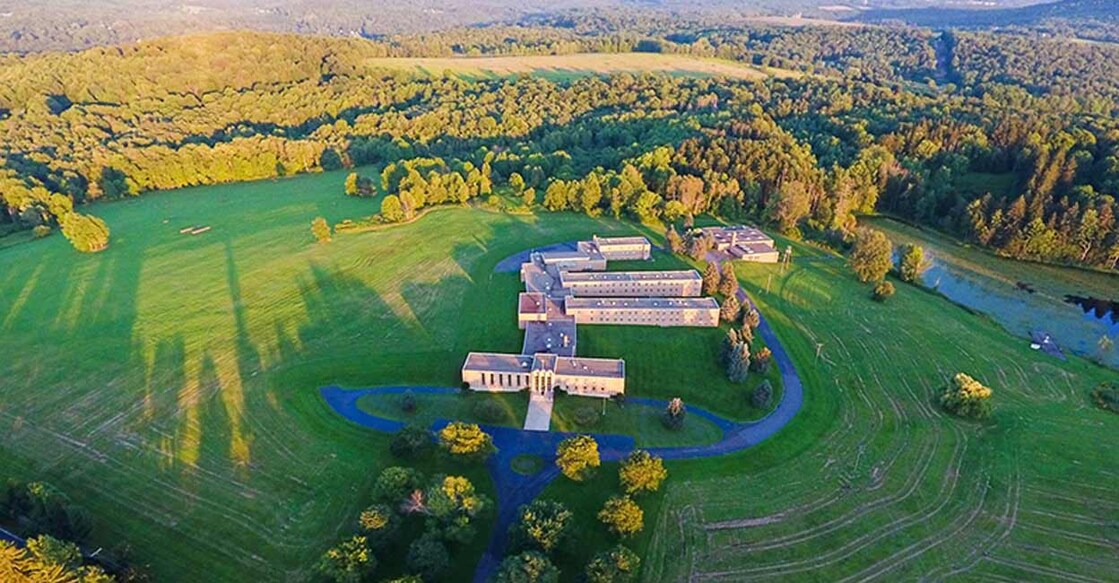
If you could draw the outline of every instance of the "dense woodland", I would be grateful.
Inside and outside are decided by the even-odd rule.
[[[386,196],[383,220],[403,220],[428,205],[462,203],[507,187],[528,205],[653,220],[709,213],[836,242],[849,240],[859,213],[884,211],[957,234],[1015,257],[1115,268],[1119,258],[1119,126],[1119,49],[1108,46],[1006,39],[985,33],[941,34],[914,28],[828,27],[700,28],[663,22],[542,17],[525,26],[466,29],[370,41],[248,33],[183,37],[72,54],[48,54],[0,59],[2,147],[0,230],[58,227],[84,251],[104,248],[105,226],[79,213],[88,202],[134,196],[150,190],[274,177],[306,172],[376,164],[378,193]],[[374,69],[368,59],[388,55],[531,54],[583,51],[688,53],[789,69],[801,74],[743,82],[625,74],[554,82],[538,77],[474,80],[445,76],[425,77]]]

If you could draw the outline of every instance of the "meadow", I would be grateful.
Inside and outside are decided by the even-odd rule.
[[[591,75],[623,73],[662,73],[695,77],[726,77],[740,79],[756,79],[771,76],[797,76],[796,72],[777,68],[754,66],[727,60],[683,55],[651,53],[580,53],[564,55],[533,55],[466,57],[397,57],[367,59],[366,65],[372,68],[412,71],[430,75],[441,75],[447,73],[466,78],[510,77],[522,74],[531,74],[555,80],[562,80]]]
[[[497,261],[529,247],[601,235],[639,232],[659,239],[656,230],[630,223],[571,214],[512,215],[460,207],[435,210],[412,224],[337,237],[329,244],[314,244],[308,226],[320,214],[333,222],[371,214],[375,202],[342,196],[343,172],[272,181],[184,190],[89,208],[108,222],[115,236],[109,251],[79,256],[58,235],[0,249],[0,455],[4,475],[53,483],[95,516],[94,545],[128,544],[159,580],[305,580],[317,555],[351,527],[379,469],[388,464],[387,437],[349,424],[330,411],[318,395],[319,386],[457,385],[462,359],[469,350],[518,351],[522,343],[511,303],[520,286],[515,275],[492,273]],[[834,255],[798,245],[794,267],[741,266],[739,277],[789,349],[806,384],[806,407],[780,435],[756,448],[725,458],[671,463],[667,492],[644,500],[647,530],[630,544],[646,558],[643,581],[800,577],[828,579],[963,574],[975,578],[1100,580],[1117,571],[1115,455],[1105,436],[1117,433],[1119,418],[1091,407],[1086,392],[1115,373],[1075,358],[1063,363],[1034,352],[994,324],[923,290],[901,285],[897,297],[880,306]],[[752,419],[743,388],[729,386],[709,360],[716,336],[657,329],[636,345],[625,328],[580,330],[581,352],[625,350],[634,395],[684,399],[733,418]],[[616,486],[616,468],[607,466],[589,485],[557,481],[544,494],[567,501],[579,515],[580,546],[560,562],[568,579],[593,551],[612,541],[592,515]],[[995,418],[982,425],[947,417],[932,402],[950,375],[963,369],[995,388]],[[455,564],[454,580],[466,578],[489,534],[483,531]],[[480,467],[461,470],[491,497],[496,494]],[[177,233],[187,224],[211,225],[212,231],[194,237]],[[642,420],[610,420],[606,424],[640,431]]]

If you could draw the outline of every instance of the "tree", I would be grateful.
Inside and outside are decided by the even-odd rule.
[[[384,469],[378,477],[373,488],[374,499],[390,504],[399,504],[413,492],[421,487],[423,478],[417,470],[410,468],[393,466]]]
[[[992,412],[991,399],[993,391],[965,373],[958,373],[953,377],[952,381],[941,396],[940,401],[942,406],[948,411],[960,416],[977,419],[984,419],[989,418]]]
[[[732,262],[724,261],[721,267],[721,275],[717,291],[726,297],[730,297],[736,294],[739,288],[739,285]]]
[[[1114,349],[1114,342],[1108,335],[1104,334],[1100,338],[1097,343],[1097,361],[1103,363]]]
[[[355,535],[325,552],[320,558],[316,566],[316,570],[325,577],[338,583],[359,583],[375,569],[377,562],[367,544],[366,537]]]
[[[772,386],[768,380],[765,380],[757,386],[751,394],[751,403],[755,408],[762,409],[768,408],[772,398]]]
[[[746,342],[740,340],[734,347],[728,356],[726,369],[728,379],[732,382],[741,383],[746,381],[750,369],[751,357],[749,346]]]
[[[626,494],[632,495],[644,492],[656,492],[668,475],[661,458],[655,457],[643,450],[634,450],[619,467],[619,479]]]
[[[872,293],[872,297],[875,301],[884,302],[895,294],[895,287],[890,281],[879,281],[874,287]]]
[[[394,509],[385,504],[375,504],[362,511],[359,517],[359,526],[366,537],[368,545],[373,548],[382,547],[392,541],[400,525],[400,517]]]
[[[666,246],[670,253],[674,255],[678,255],[682,253],[684,249],[684,245],[683,240],[672,224],[669,224],[665,234]]]
[[[524,192],[526,187],[525,181],[522,175],[516,172],[512,172],[509,177],[509,184],[512,188],[514,193],[519,194]]]
[[[350,172],[347,176],[344,186],[345,194],[349,196],[356,196],[360,195],[359,183],[359,175],[355,172]]]
[[[586,435],[580,435],[563,440],[558,447],[556,463],[564,475],[575,481],[583,481],[590,477],[600,465],[600,459],[597,442],[591,437]]]
[[[394,457],[402,459],[416,459],[426,457],[431,451],[434,445],[433,436],[427,429],[416,425],[408,425],[394,434],[390,442],[390,451]]]
[[[438,533],[444,540],[464,544],[470,542],[476,534],[473,524],[473,519],[490,505],[489,498],[477,493],[473,485],[467,478],[460,476],[445,476],[437,479],[425,492],[422,512],[427,515],[427,532]]]
[[[75,212],[70,212],[60,219],[60,224],[63,235],[77,251],[85,253],[93,253],[101,251],[108,247],[110,231],[105,222],[97,217],[85,215]]]
[[[743,323],[751,329],[759,328],[761,320],[760,313],[755,309],[752,308],[747,310],[743,318]]]
[[[389,223],[397,223],[405,220],[405,211],[400,199],[397,195],[388,195],[383,198],[380,214],[383,220]]]
[[[446,572],[450,565],[450,555],[445,544],[432,533],[425,533],[424,535],[412,542],[408,549],[406,563],[409,571],[419,574],[426,581],[431,581],[439,578]]]
[[[82,561],[82,554],[79,548],[71,542],[60,540],[49,535],[41,535],[27,541],[27,549],[36,560],[45,565],[52,565],[60,567],[64,570],[73,570],[80,566]]]
[[[550,554],[570,539],[574,525],[574,514],[560,502],[548,500],[536,500],[520,508],[517,522],[510,527],[510,535],[514,548],[523,549],[536,549]]]
[[[766,347],[762,347],[753,354],[751,356],[750,369],[756,372],[764,373],[767,372],[772,360],[772,351]]]
[[[860,228],[856,233],[854,245],[848,261],[849,265],[855,272],[861,282],[877,282],[883,279],[892,266],[892,246],[885,234],[880,231],[868,228]]]
[[[545,554],[535,551],[528,551],[505,558],[500,565],[495,579],[496,583],[554,583],[558,581],[559,571]]]
[[[629,583],[635,580],[639,571],[641,562],[639,556],[627,547],[618,545],[611,549],[598,553],[588,564],[585,570],[585,575],[588,583]]]
[[[331,228],[323,217],[316,217],[312,222],[311,227],[311,231],[316,240],[320,243],[325,243],[331,241]]]
[[[457,456],[480,458],[485,458],[495,451],[491,436],[483,431],[478,425],[460,422],[452,422],[439,431],[439,443],[448,453]]]
[[[717,291],[721,280],[721,276],[718,268],[714,262],[708,262],[702,275],[702,293],[705,295],[714,295]]]
[[[925,260],[924,251],[921,246],[913,244],[904,244],[899,251],[898,268],[898,274],[900,279],[905,282],[910,283],[917,281],[922,273],[928,267]]]
[[[720,319],[725,322],[734,322],[739,318],[741,311],[741,307],[737,298],[735,295],[730,295],[724,298],[722,305],[720,307]]]
[[[607,500],[598,515],[599,520],[605,524],[611,532],[623,538],[632,536],[640,532],[643,528],[643,511],[629,496],[614,496]]]
[[[679,429],[683,426],[686,415],[686,408],[681,398],[673,398],[668,404],[662,417],[662,420],[665,426],[670,429]]]
[[[524,190],[521,194],[523,203],[527,207],[531,207],[535,205],[536,201],[536,192],[535,188],[529,187]]]

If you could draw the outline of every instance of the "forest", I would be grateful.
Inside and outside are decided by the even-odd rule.
[[[532,206],[650,220],[710,214],[773,226],[783,232],[843,245],[850,240],[860,213],[886,212],[966,238],[1013,257],[1114,269],[1119,261],[1119,123],[1119,48],[971,32],[940,33],[909,27],[705,27],[651,17],[633,21],[542,16],[520,25],[485,27],[367,40],[252,33],[228,33],[168,38],[128,46],[0,58],[2,151],[0,233],[34,228],[38,236],[58,227],[82,251],[96,251],[108,244],[108,229],[82,210],[91,202],[136,196],[151,190],[259,179],[366,165],[390,169],[378,182],[388,204],[386,221],[407,218],[424,206],[465,202],[507,187]],[[671,52],[788,69],[799,74],[752,81],[625,74],[554,80],[531,76],[479,79],[385,71],[368,64],[371,58],[390,56],[557,54],[577,52]]]

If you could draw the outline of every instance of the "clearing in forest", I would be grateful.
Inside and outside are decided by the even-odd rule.
[[[743,79],[753,79],[775,76],[787,77],[800,75],[796,71],[750,65],[726,60],[683,55],[648,53],[581,53],[566,55],[542,55],[418,58],[375,58],[367,61],[368,66],[402,70],[413,70],[433,75],[447,72],[466,77],[501,77],[527,73],[559,78],[568,78],[598,74],[656,72],[678,75],[701,76],[722,76]]]

